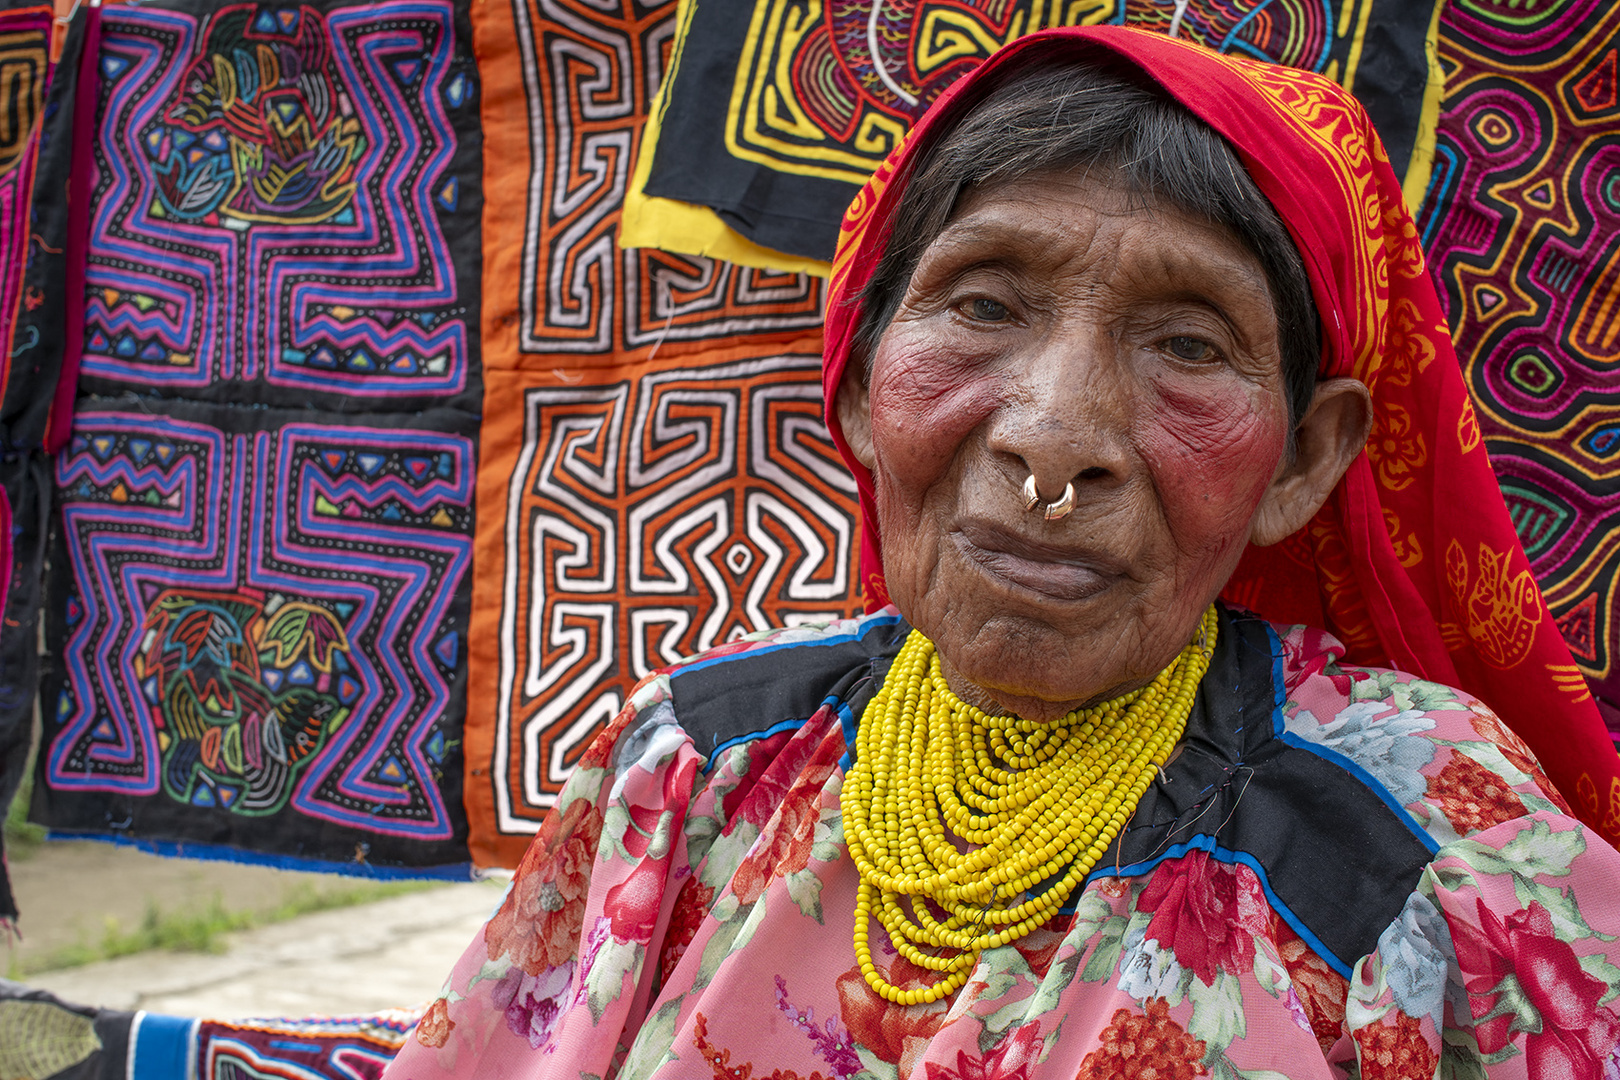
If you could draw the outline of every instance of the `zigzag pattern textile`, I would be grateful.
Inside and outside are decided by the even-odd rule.
[[[1613,138],[1620,111],[1616,64],[1620,41],[1620,8],[1600,0],[1573,0],[1528,6],[1497,0],[1455,0],[1445,6],[1439,44],[1447,81],[1431,184],[1419,224],[1496,473],[1536,578],[1616,737],[1620,741],[1620,636],[1616,590],[1620,577],[1620,223],[1620,149]]]
[[[856,612],[854,491],[820,422],[821,280],[615,244],[631,168],[674,33],[675,2],[520,0],[473,11],[483,83],[486,237],[515,237],[490,247],[485,261],[483,335],[486,390],[469,678],[472,700],[492,707],[468,720],[466,794],[475,862],[515,865],[573,764],[640,678],[654,668],[754,629]]]
[[[9,805],[22,782],[26,766],[38,672],[37,635],[49,485],[40,438],[18,421],[16,403],[40,396],[51,398],[53,378],[30,367],[28,348],[38,335],[20,323],[41,303],[37,285],[25,276],[35,268],[36,252],[61,240],[33,219],[35,184],[48,178],[51,169],[41,166],[41,138],[45,128],[52,69],[50,54],[53,13],[49,6],[30,5],[0,11],[0,616],[0,810]],[[0,927],[17,916],[4,853],[0,849]]]
[[[663,90],[644,193],[664,200],[635,233],[646,241],[684,251],[704,232],[690,211],[674,210],[675,202],[711,209],[721,246],[739,237],[774,252],[830,261],[843,210],[916,119],[952,84],[1002,44],[1037,30],[1067,25],[1128,24],[1177,35],[1228,53],[1324,73],[1354,90],[1378,126],[1399,177],[1413,161],[1424,171],[1430,144],[1423,123],[1431,72],[1425,43],[1431,33],[1435,1],[1350,0],[1333,6],[1316,0],[1200,0],[1175,5],[1151,0],[992,0],[950,5],[897,0],[709,0],[684,4],[671,81]]]
[[[421,1014],[421,1010],[394,1010],[377,1015],[333,1018],[222,1021],[83,1007],[66,1003],[48,993],[0,979],[0,1040],[0,1047],[13,1051],[24,1047],[28,1075],[60,1080],[369,1080],[377,1080]]]
[[[75,129],[74,175],[87,186],[82,311],[77,407],[70,441],[55,462],[57,528],[47,623],[50,656],[32,816],[60,833],[109,834],[163,850],[219,847],[221,855],[374,873],[466,875],[461,749],[481,375],[477,333],[480,193],[477,74],[465,6],[445,0],[390,0],[385,3],[158,3],[102,9],[99,44],[77,87],[92,121]]]

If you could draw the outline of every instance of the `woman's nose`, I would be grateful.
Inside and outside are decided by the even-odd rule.
[[[1104,331],[1086,334],[1067,334],[1009,367],[1002,402],[990,426],[990,448],[999,455],[1021,459],[1021,465],[1034,479],[1038,499],[1049,504],[1063,497],[1066,485],[1099,487],[1124,480],[1129,472],[1129,432],[1136,405],[1132,379],[1115,350],[1113,338]]]

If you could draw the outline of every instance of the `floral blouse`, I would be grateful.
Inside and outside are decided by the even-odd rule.
[[[906,1007],[876,997],[859,976],[850,937],[858,876],[843,840],[839,794],[858,719],[909,629],[892,609],[859,620],[752,635],[648,678],[585,756],[523,861],[508,898],[463,957],[388,1073],[390,1080],[490,1077],[958,1080],[1135,1077],[1620,1077],[1620,971],[1609,955],[1620,933],[1620,856],[1573,820],[1524,747],[1479,700],[1399,672],[1349,667],[1330,635],[1223,611],[1221,640],[1183,739],[1119,840],[1060,916],[1014,944],[984,952],[971,979],[951,1000]],[[900,987],[922,986],[926,978],[873,932],[874,957]]]

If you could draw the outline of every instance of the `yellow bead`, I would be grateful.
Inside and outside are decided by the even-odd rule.
[[[846,777],[841,800],[850,854],[862,878],[855,910],[854,947],[863,979],[887,1000],[905,1004],[938,1001],[962,986],[982,950],[1007,944],[1048,920],[1076,889],[1132,815],[1140,796],[1180,738],[1214,647],[1218,624],[1213,606],[1204,613],[1197,638],[1147,687],[1046,725],[1011,716],[991,717],[959,700],[946,683],[933,645],[916,632],[909,637],[857,730],[855,763]],[[903,991],[882,979],[871,960],[868,923],[875,918],[901,956],[944,977],[926,989]],[[979,847],[965,856],[956,846],[957,838]],[[1043,881],[1053,883],[1038,897],[1024,895]],[[929,903],[944,913],[943,923],[930,911]]]

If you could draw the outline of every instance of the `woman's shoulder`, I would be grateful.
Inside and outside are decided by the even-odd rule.
[[[1299,626],[1273,626],[1280,648],[1283,725],[1290,740],[1342,760],[1368,784],[1375,784],[1440,846],[1542,809],[1567,815],[1569,809],[1524,743],[1500,719],[1487,703],[1464,691],[1396,669],[1345,664],[1343,646],[1327,632]]]
[[[747,766],[758,771],[804,728],[831,724],[852,732],[857,717],[910,628],[892,607],[860,617],[805,623],[748,634],[647,673],[629,694],[621,709],[590,743],[574,768],[564,797],[596,801],[611,789],[617,792],[632,772],[661,777],[686,746],[696,754],[706,777],[726,761],[734,772]]]
[[[827,651],[843,647],[845,651],[869,651],[872,645],[883,651],[885,642],[897,635],[901,641],[910,628],[892,605],[873,612],[851,618],[809,619],[778,627],[746,633],[677,661],[661,669],[660,673],[674,678],[723,665],[732,665],[791,650]],[[731,666],[731,672],[741,670]]]
[[[860,617],[790,626],[746,635],[664,668],[636,690],[633,700],[661,699],[691,738],[697,750],[709,759],[726,747],[795,727],[829,708],[852,725],[911,629],[892,607]]]

